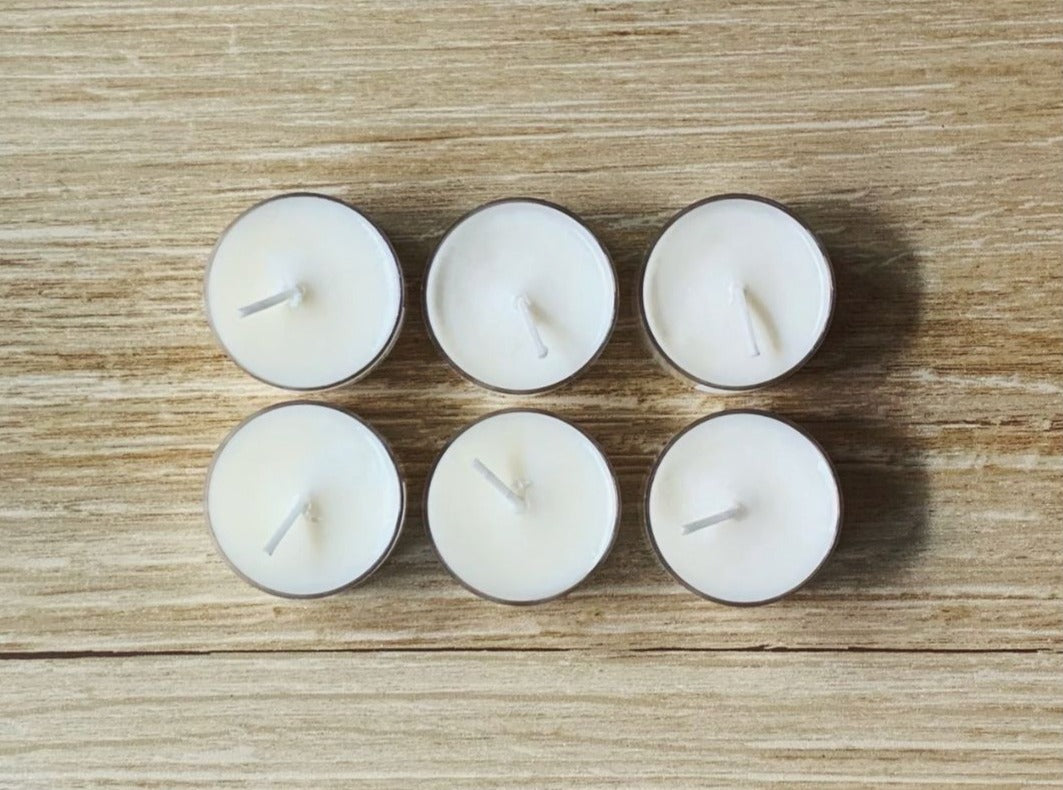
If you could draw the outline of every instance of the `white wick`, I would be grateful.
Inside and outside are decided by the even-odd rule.
[[[311,509],[311,505],[310,500],[306,497],[301,497],[265,545],[264,550],[271,557],[278,545],[298,519],[304,514],[308,514]]]
[[[507,485],[485,465],[476,457],[473,461],[473,468],[515,507],[519,510],[523,510],[526,506],[526,502],[523,496],[515,491],[511,487]]]
[[[515,306],[520,314],[535,347],[537,356],[540,360],[548,355],[549,350],[543,341],[536,321],[532,311],[532,306],[528,296],[521,294],[516,297]]]
[[[244,318],[269,308],[289,301],[292,306],[297,306],[302,300],[304,293],[303,286],[298,284],[280,292],[242,307],[238,309],[240,316]]]
[[[756,357],[761,354],[754,328],[752,313],[749,304],[745,286],[737,282],[732,282],[730,287],[729,300],[731,304],[737,303],[744,326],[749,356]]]
[[[743,509],[741,504],[736,504],[720,512],[686,524],[682,528],[683,534],[689,534],[707,527],[735,518],[740,515]]]

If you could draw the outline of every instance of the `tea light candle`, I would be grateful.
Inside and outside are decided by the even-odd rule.
[[[387,238],[368,218],[341,201],[322,195],[298,193],[273,197],[246,210],[222,234],[212,252],[205,277],[205,301],[208,320],[220,345],[242,369],[264,382],[292,390],[322,389],[353,381],[367,373],[384,357],[397,338],[403,312],[403,281],[399,262]]]
[[[787,421],[758,411],[725,411],[693,423],[672,440],[657,460],[648,484],[645,509],[647,534],[665,568],[693,592],[718,602],[740,605],[768,603],[798,589],[819,569],[833,549],[839,534],[842,508],[837,476],[824,451],[807,433]]]
[[[426,490],[424,513],[429,536],[446,568],[469,590],[493,601],[514,604],[542,602],[565,594],[587,577],[604,560],[616,537],[620,510],[618,484],[604,456],[594,441],[571,423],[539,410],[510,410],[492,413],[467,427],[447,444],[431,473]]]
[[[425,315],[429,334],[445,358],[463,375],[479,385],[502,392],[530,394],[549,390],[575,377],[592,363],[604,347],[615,322],[617,307],[617,281],[608,253],[578,217],[556,205],[533,199],[506,199],[483,205],[462,218],[446,233],[427,266],[424,289]]]
[[[646,336],[660,363],[706,391],[750,390],[779,380],[801,367],[821,344],[830,323],[834,301],[833,273],[827,254],[811,230],[786,207],[764,198],[748,195],[719,195],[694,204],[670,219],[651,249],[644,264],[639,290],[639,310]]]
[[[371,427],[350,413],[322,403],[297,402],[270,407],[255,414],[236,427],[218,448],[207,477],[205,505],[208,526],[221,553],[239,575],[257,587],[280,596],[297,598],[327,595],[365,580],[388,556],[399,536],[405,505],[404,483],[387,444]]]

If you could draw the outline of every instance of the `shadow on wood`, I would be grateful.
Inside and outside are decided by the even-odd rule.
[[[867,588],[898,581],[895,577],[905,572],[924,547],[929,516],[929,484],[925,468],[919,460],[922,456],[909,436],[892,424],[883,421],[862,419],[855,416],[827,424],[805,423],[834,461],[840,480],[844,502],[844,517],[839,542],[834,554],[811,584],[815,587],[840,586],[847,588]]]
[[[876,209],[840,199],[795,204],[794,209],[812,227],[828,250],[835,273],[837,296],[833,323],[823,346],[806,367],[806,374],[827,371],[865,372],[870,367],[884,373],[892,360],[898,358],[915,336],[921,318],[923,285],[921,262],[901,223],[891,221]]]
[[[891,386],[887,380],[892,366],[913,341],[921,321],[923,281],[919,257],[901,227],[870,207],[838,199],[799,204],[795,208],[824,241],[834,265],[838,294],[833,325],[823,347],[806,369],[807,378],[829,376],[837,380],[836,387],[818,389],[815,404],[801,402],[802,386],[785,399],[799,411],[813,409],[816,416],[803,421],[823,445],[837,467],[844,495],[845,516],[838,548],[813,585],[841,583],[848,587],[873,587],[902,572],[925,544],[925,528],[928,521],[928,479],[921,459],[926,456],[897,414],[909,413],[905,387]]]

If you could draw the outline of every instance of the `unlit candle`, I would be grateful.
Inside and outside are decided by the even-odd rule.
[[[370,220],[343,202],[321,195],[299,193],[279,196],[253,206],[237,218],[220,237],[210,257],[204,284],[207,316],[219,342],[234,361],[252,375],[275,386],[297,390],[321,389],[352,381],[367,373],[384,357],[397,337],[403,311],[403,282],[400,266],[389,242]]]
[[[638,290],[641,320],[652,349],[665,367],[707,391],[749,390],[777,380],[799,368],[817,350],[829,326],[834,302],[834,277],[826,253],[810,229],[784,206],[763,198],[745,195],[722,195],[691,205],[670,220],[648,253]]]
[[[401,527],[405,501],[404,485],[388,446],[367,424],[347,412],[324,404],[297,402],[268,408],[250,417],[231,432],[218,449],[208,474],[205,503],[208,525],[223,556],[242,577],[266,591],[289,597],[312,597],[328,594],[363,580],[382,563],[395,544]]]
[[[646,532],[666,568],[689,589],[716,601],[735,604],[765,603],[791,592],[805,583],[824,562],[837,541],[841,516],[841,499],[835,471],[825,453],[807,434],[790,423],[765,413],[752,411],[728,411],[709,416],[687,427],[666,447],[652,470],[646,498]]]
[[[462,374],[485,387],[512,393],[536,393],[556,387],[583,371],[603,349],[614,324],[617,307],[617,283],[608,253],[584,224],[563,208],[534,199],[507,199],[484,205],[459,220],[445,235],[426,268],[424,295],[426,320],[430,334],[448,361]]]
[[[489,599],[507,603],[533,603],[557,597],[579,584],[604,559],[615,538],[619,513],[619,493],[612,471],[597,445],[573,424],[541,411],[513,410],[494,413],[468,426],[446,446],[429,477],[425,501],[425,521],[432,541],[444,565],[468,588]]]

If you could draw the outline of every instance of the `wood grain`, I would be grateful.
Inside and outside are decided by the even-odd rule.
[[[195,656],[176,662],[163,657],[3,662],[0,675],[14,704],[0,727],[0,781],[23,787],[81,783],[112,787],[430,787],[720,787],[848,787],[860,783],[900,788],[933,786],[996,787],[1060,786],[1063,688],[1063,658],[1057,655],[959,656],[946,671],[933,656],[718,654],[688,653],[617,654],[580,652],[390,654],[270,654]]]
[[[522,693],[480,653],[425,658],[420,651],[493,648],[544,673],[556,648],[613,679],[612,716],[623,720],[626,670],[657,747],[675,722],[690,737],[695,725],[656,705],[642,653],[605,660],[596,650],[740,651],[669,657],[706,684],[697,667],[732,667],[715,701],[737,720],[744,701],[782,696],[788,669],[811,684],[822,661],[856,661],[876,727],[906,710],[927,728],[935,712],[909,690],[942,687],[963,703],[943,756],[917,744],[923,725],[853,746],[859,758],[834,770],[852,697],[827,691],[807,699],[797,731],[812,740],[792,769],[782,769],[745,723],[699,746],[734,750],[723,760],[761,782],[1023,782],[1047,778],[1048,763],[1035,761],[1049,730],[1019,727],[1035,694],[1019,681],[994,693],[992,677],[1039,677],[1063,649],[1063,321],[1063,194],[1063,8],[1049,0],[956,2],[502,2],[379,0],[348,3],[0,2],[0,463],[0,655],[16,682],[0,689],[0,704],[24,717],[7,728],[0,776],[71,782],[78,754],[100,768],[85,783],[175,783],[180,745],[167,744],[167,766],[153,774],[150,738],[112,746],[87,734],[94,697],[83,704],[55,774],[44,759],[63,710],[22,711],[58,688],[89,690],[132,734],[157,708],[151,694],[191,694],[179,684],[200,676],[212,694],[230,693],[211,668],[268,669],[280,697],[324,725],[330,716],[316,701],[331,685],[301,667],[389,667],[406,679],[426,660],[498,700]],[[362,206],[395,241],[409,279],[410,318],[392,355],[366,381],[322,396],[368,417],[396,448],[418,503],[426,469],[448,436],[485,411],[533,401],[486,394],[461,381],[431,352],[416,300],[425,259],[449,222],[479,202],[512,194],[545,197],[581,213],[615,255],[624,305],[613,341],[587,377],[533,403],[574,419],[600,441],[620,475],[624,505],[620,539],[603,569],[567,600],[518,611],[481,602],[450,581],[430,551],[416,506],[395,554],[367,586],[321,602],[282,602],[246,587],[213,552],[200,509],[204,471],[218,442],[244,415],[288,396],[245,377],[213,344],[200,307],[203,264],[218,231],[251,202],[293,188],[323,191]],[[762,393],[724,398],[692,392],[658,369],[642,346],[631,308],[634,273],[647,244],[668,216],[692,200],[723,191],[760,192],[793,205],[823,237],[835,261],[839,288],[837,317],[823,349],[797,377]],[[770,408],[807,425],[840,468],[848,512],[839,549],[820,577],[790,600],[754,611],[714,606],[685,593],[657,566],[643,537],[639,501],[652,457],[688,421],[731,405]],[[419,697],[405,713],[374,707],[381,729],[396,725],[423,751],[422,780],[431,761],[475,757],[468,782],[504,783],[478,741],[447,741],[414,723]],[[244,684],[242,703],[196,735],[195,755],[228,731],[237,756],[254,731],[227,717],[260,710]],[[194,777],[209,784],[275,775],[219,750]],[[589,739],[570,755],[591,784],[615,769],[607,754],[641,755],[631,743],[607,745],[598,764]],[[177,652],[357,650],[354,657],[195,657]],[[543,731],[580,718],[578,696],[537,713]],[[154,659],[45,658],[113,652],[167,653]],[[666,749],[641,778],[650,785],[669,776]],[[1032,707],[1059,720],[1058,690]],[[315,755],[347,761],[333,735]],[[339,782],[324,768],[283,776]],[[835,651],[913,651],[862,659]],[[677,745],[684,767],[706,754]],[[381,699],[400,691],[376,675]],[[762,660],[778,675],[761,690]],[[191,717],[203,711],[191,696],[180,707]],[[518,780],[534,785],[531,756]],[[365,758],[378,777],[392,765]],[[709,771],[722,784],[739,774]]]

